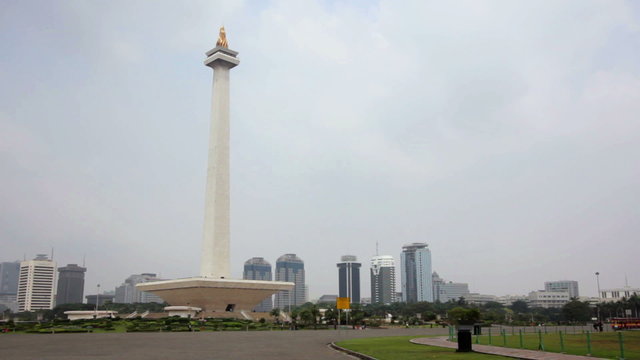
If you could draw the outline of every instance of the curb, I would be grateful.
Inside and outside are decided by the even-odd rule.
[[[339,351],[347,354],[360,359],[367,360],[379,360],[375,358],[361,353],[360,353],[341,347],[337,345],[333,342],[332,342],[328,344],[329,347],[337,351]]]

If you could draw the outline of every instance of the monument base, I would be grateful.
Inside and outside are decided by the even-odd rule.
[[[152,293],[160,297],[172,306],[182,306],[199,307],[205,312],[246,311],[250,312],[266,298],[280,291],[292,290],[295,284],[290,282],[246,280],[217,279],[202,277],[142,283],[136,285],[138,290]]]

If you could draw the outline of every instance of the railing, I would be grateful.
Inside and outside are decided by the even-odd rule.
[[[545,351],[612,358],[625,359],[625,352],[630,352],[629,356],[633,357],[640,353],[640,348],[639,344],[640,334],[632,333],[627,334],[630,338],[629,343],[625,345],[625,333],[621,331],[616,332],[610,331],[604,332],[592,331],[590,326],[508,327],[501,326],[494,328],[490,327],[482,329],[483,335],[476,334],[473,342],[477,344]],[[449,340],[453,342],[456,338],[456,331],[454,327],[449,327]],[[626,349],[626,345],[630,345],[631,349]]]

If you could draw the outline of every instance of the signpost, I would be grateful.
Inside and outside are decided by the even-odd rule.
[[[349,310],[350,308],[350,298],[348,297],[338,297],[336,300],[336,308],[338,311],[338,323],[340,326],[340,310]],[[348,319],[347,317],[347,321],[348,323]]]

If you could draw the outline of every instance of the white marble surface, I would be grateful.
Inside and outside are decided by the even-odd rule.
[[[211,117],[207,177],[205,197],[205,212],[202,247],[201,268],[200,275],[204,277],[217,278],[230,278],[230,194],[229,139],[230,135],[229,90],[229,70],[239,64],[239,59],[217,50],[206,59],[205,64],[214,70],[211,106]]]

